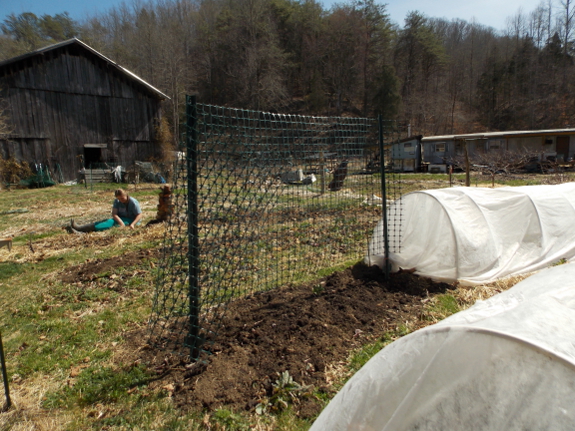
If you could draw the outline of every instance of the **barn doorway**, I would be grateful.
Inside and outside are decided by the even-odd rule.
[[[103,149],[107,148],[107,144],[84,144],[84,167],[87,168],[94,167],[98,167],[104,161],[102,155]]]

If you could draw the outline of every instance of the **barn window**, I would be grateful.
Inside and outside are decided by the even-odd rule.
[[[435,152],[437,153],[441,153],[445,152],[445,143],[438,143],[436,144],[435,145]]]

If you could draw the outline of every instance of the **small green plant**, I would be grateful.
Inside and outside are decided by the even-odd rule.
[[[558,266],[566,263],[568,259],[562,258],[557,261],[558,262],[553,263],[552,267],[553,266]]]
[[[312,387],[299,384],[294,380],[287,370],[279,374],[279,378],[272,385],[272,393],[271,397],[263,399],[256,407],[256,413],[261,415],[270,412],[280,412],[286,409],[289,405],[298,403],[303,398],[311,396],[311,391]]]
[[[324,282],[314,285],[312,291],[314,295],[319,295],[323,293],[325,289],[325,282]]]

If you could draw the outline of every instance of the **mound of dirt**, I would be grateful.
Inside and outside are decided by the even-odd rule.
[[[156,352],[151,349],[141,349],[143,335],[134,333],[127,338],[134,351],[140,351],[140,360],[159,374],[153,385],[167,389],[179,408],[212,411],[221,407],[234,410],[252,410],[263,401],[272,399],[276,382],[286,370],[295,382],[327,392],[331,391],[329,381],[331,368],[347,358],[351,351],[418,317],[426,298],[454,287],[445,283],[436,283],[409,273],[393,273],[388,284],[379,268],[358,264],[353,267],[309,284],[277,289],[236,301],[230,305],[225,321],[212,348],[213,353],[203,364],[187,364],[176,356],[166,357],[166,352]],[[302,418],[311,418],[322,409],[322,402],[310,396],[299,398],[294,408]],[[273,401],[267,407],[274,409]]]

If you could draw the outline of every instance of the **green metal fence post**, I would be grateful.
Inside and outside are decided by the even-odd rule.
[[[5,410],[9,409],[11,406],[11,401],[9,391],[7,371],[6,366],[4,353],[2,339],[0,332],[0,364],[2,369],[2,373],[5,393],[6,401],[6,405]]]
[[[190,348],[191,359],[194,360],[199,358],[201,343],[199,339],[199,316],[200,308],[199,303],[200,299],[199,274],[199,249],[198,226],[198,193],[197,170],[198,165],[197,120],[197,115],[196,96],[186,96],[187,131],[186,132],[187,155],[188,207],[188,254],[189,276],[189,329],[186,343]]]
[[[389,281],[390,270],[389,266],[389,245],[387,211],[387,201],[386,188],[385,167],[384,146],[383,131],[383,120],[380,113],[378,116],[378,129],[379,140],[380,162],[381,183],[382,195],[382,206],[384,245],[384,268],[386,281]]]

